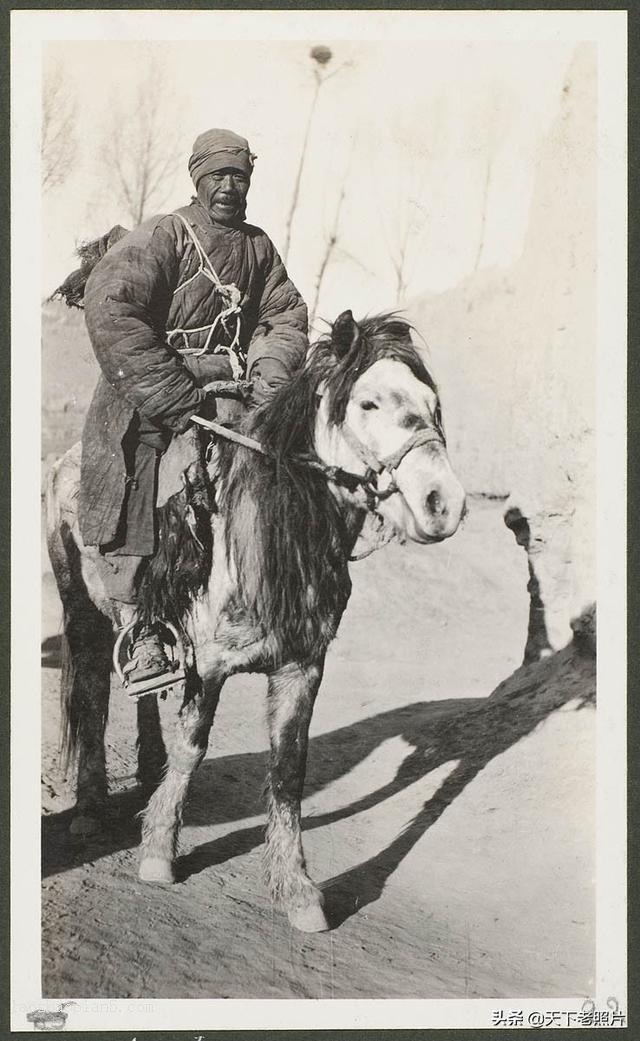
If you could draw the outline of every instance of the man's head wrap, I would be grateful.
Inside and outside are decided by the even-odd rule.
[[[194,142],[192,155],[189,160],[189,172],[196,188],[199,180],[205,175],[226,168],[235,169],[250,177],[253,167],[255,157],[251,152],[247,140],[231,131],[224,129],[211,129],[199,135]]]

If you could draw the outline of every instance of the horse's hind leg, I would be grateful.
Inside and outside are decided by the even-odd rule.
[[[77,798],[76,813],[70,827],[71,834],[83,836],[96,831],[100,826],[107,794],[107,783],[104,738],[108,712],[113,634],[111,624],[86,597],[81,597],[65,603],[65,620],[66,658],[63,664],[62,687],[63,723],[63,750],[69,759],[77,750]]]
[[[173,864],[176,854],[183,809],[191,776],[205,755],[212,724],[225,676],[203,684],[194,669],[187,676],[187,693],[180,712],[173,742],[169,750],[167,768],[163,780],[154,792],[143,815],[141,854],[139,876],[145,881],[174,882]]]
[[[305,776],[309,727],[315,699],[322,675],[322,664],[303,667],[290,663],[272,674],[269,679],[268,709],[271,747],[271,757],[268,781],[268,821],[265,850],[266,872],[272,895],[282,900],[291,924],[304,931],[321,931],[328,928],[322,894],[308,876],[302,846],[300,822],[300,805]]]

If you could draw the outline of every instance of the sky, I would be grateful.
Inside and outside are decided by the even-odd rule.
[[[47,43],[43,50],[44,84],[52,68],[62,68],[76,104],[78,148],[72,171],[63,185],[45,192],[43,200],[43,291],[48,294],[74,267],[74,246],[128,220],[116,202],[104,161],[116,110],[125,122],[152,60],[156,71],[154,83],[166,115],[167,142],[176,138],[183,165],[154,212],[166,212],[188,202],[193,190],[186,167],[194,137],[211,126],[227,126],[247,137],[257,157],[249,198],[247,219],[265,229],[280,250],[314,85],[310,48],[319,42],[330,47],[333,55],[313,118],[288,264],[291,276],[310,303],[341,193],[344,189],[335,247],[322,284],[317,315],[330,320],[348,306],[358,315],[395,307],[398,301],[391,255],[410,222],[406,298],[452,288],[475,269],[513,264],[520,253],[527,227],[537,151],[558,112],[562,87],[574,47],[568,42],[441,40],[342,40],[320,36],[306,40],[195,40],[173,42],[63,41]]]

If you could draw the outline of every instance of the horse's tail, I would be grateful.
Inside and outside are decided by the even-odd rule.
[[[53,465],[48,475],[45,493],[45,515],[48,552],[63,608],[62,630],[60,636],[60,662],[61,668],[60,691],[60,756],[63,769],[67,770],[76,753],[79,725],[78,697],[74,697],[75,669],[67,635],[71,625],[70,601],[73,596],[73,584],[68,541],[62,529],[59,473],[64,464],[64,458]]]
[[[76,510],[79,473],[79,448],[75,446],[50,470],[45,498],[46,508],[47,546],[63,609],[63,620],[60,644],[61,666],[60,704],[61,708],[60,753],[64,769],[68,768],[77,751],[83,714],[91,713],[93,725],[104,728],[108,711],[108,694],[113,636],[111,624],[91,600],[82,574],[81,550],[73,531]]]
[[[52,544],[56,534],[59,518],[59,507],[56,494],[56,479],[58,463],[50,468],[47,478],[45,490],[45,522],[48,552],[53,566],[52,553]]]
[[[108,718],[109,696],[113,634],[111,624],[86,595],[81,594],[64,604],[63,633],[61,639],[60,727],[60,759],[66,771],[75,759],[82,731],[103,734]]]
[[[77,749],[79,729],[79,711],[78,698],[74,696],[75,684],[75,670],[67,636],[67,630],[69,626],[69,615],[66,608],[63,608],[63,630],[61,636],[60,652],[61,660],[60,699],[60,762],[65,773],[74,759]]]

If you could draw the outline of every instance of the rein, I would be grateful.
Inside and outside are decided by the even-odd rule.
[[[371,491],[378,499],[386,498],[390,492],[379,492],[375,489],[370,489],[370,474],[361,475],[355,474],[338,467],[325,464],[320,461],[309,456],[297,455],[296,459],[305,465],[322,473],[329,480],[342,485],[353,491],[359,485],[365,488],[367,492]],[[200,426],[225,439],[268,457],[274,458],[273,454],[266,449],[258,440],[233,430],[219,423],[194,415],[190,419]]]
[[[323,474],[326,479],[353,491],[360,486],[365,493],[367,508],[370,512],[375,512],[377,503],[400,491],[395,479],[395,471],[407,454],[415,448],[430,443],[445,444],[441,434],[433,430],[417,430],[393,453],[379,460],[360,440],[350,427],[343,425],[341,432],[348,445],[367,467],[365,474],[360,475],[336,466],[326,464],[310,456],[296,455],[299,461]],[[219,423],[194,415],[192,421],[215,434],[265,456],[274,457],[258,440],[233,430]],[[386,489],[380,490],[377,485],[377,478],[384,472],[391,474],[391,483]]]

